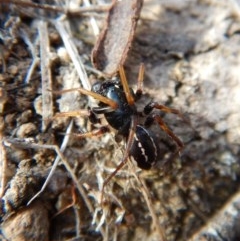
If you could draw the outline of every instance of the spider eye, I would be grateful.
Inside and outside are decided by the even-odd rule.
[[[96,93],[99,93],[101,89],[102,85],[102,83],[101,82],[97,82],[94,84],[93,85],[91,90]]]

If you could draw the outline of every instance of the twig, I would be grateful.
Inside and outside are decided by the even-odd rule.
[[[40,191],[32,197],[30,201],[26,204],[28,205],[34,200],[44,191],[55,171],[58,165],[62,155],[59,155],[57,149],[55,149],[58,155],[55,160],[52,167],[50,172],[47,177]],[[71,121],[68,127],[62,143],[61,147],[59,151],[60,152],[62,153],[66,149],[68,141],[69,141],[70,135],[69,135],[71,132],[73,124],[73,121]],[[46,148],[47,148],[45,144],[44,146]],[[51,146],[55,147],[56,146],[52,145]],[[39,144],[38,147],[41,147]],[[56,148],[59,148],[57,145]],[[52,149],[52,147],[51,148],[48,149]],[[35,145],[37,145],[36,143]]]
[[[38,57],[34,46],[30,38],[30,36],[26,29],[24,25],[21,25],[20,29],[19,27],[19,34],[27,45],[29,49],[32,56],[33,61],[32,62],[30,67],[25,78],[25,83],[29,83],[32,75],[35,69],[39,62],[39,58]]]
[[[81,7],[76,9],[68,9],[55,5],[44,4],[40,4],[32,2],[15,0],[1,0],[1,4],[12,4],[23,7],[35,8],[36,9],[41,9],[58,13],[63,13],[67,15],[74,16],[80,16],[85,13],[90,12],[104,12],[109,10],[109,5],[106,4],[106,5],[95,6],[91,5],[85,7]]]
[[[94,17],[92,15],[90,18],[90,22],[92,26],[94,35],[97,36],[98,36],[100,31],[99,30],[97,23]],[[89,0],[83,0],[85,6],[86,5],[88,7],[90,7],[91,6]]]

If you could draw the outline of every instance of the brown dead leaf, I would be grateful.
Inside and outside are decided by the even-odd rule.
[[[143,0],[133,0],[129,1],[125,0],[120,1],[114,0],[112,5],[109,11],[106,24],[97,41],[92,52],[92,62],[94,66],[108,76],[112,76],[117,72],[119,65],[123,65],[132,42],[134,35],[136,26],[140,13],[143,2]]]

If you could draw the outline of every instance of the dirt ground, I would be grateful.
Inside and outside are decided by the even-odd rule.
[[[234,241],[240,239],[240,195],[239,191],[240,163],[240,80],[239,76],[240,56],[240,2],[236,0],[221,1],[217,0],[185,0],[181,1],[145,0],[132,45],[124,66],[130,86],[135,90],[140,62],[145,64],[144,93],[138,107],[140,109],[152,100],[169,107],[179,109],[190,123],[173,114],[162,114],[164,121],[183,142],[185,147],[178,156],[175,152],[177,145],[155,124],[152,129],[158,141],[161,155],[156,166],[148,171],[139,169],[131,159],[109,182],[102,193],[103,183],[120,162],[125,150],[124,141],[116,143],[114,130],[99,137],[77,138],[74,134],[90,131],[93,127],[82,111],[98,105],[96,101],[75,91],[64,93],[56,92],[62,90],[82,87],[89,89],[96,80],[103,80],[102,74],[93,68],[91,62],[91,51],[97,39],[98,31],[104,24],[107,12],[102,3],[110,4],[106,1],[99,1],[98,8],[87,11],[80,11],[78,1],[44,3],[79,10],[74,13],[66,15],[62,12],[0,0],[1,19],[0,98],[1,126],[0,165],[1,225],[0,240],[22,241],[27,240],[72,240],[165,241],[195,241],[199,240]],[[44,184],[54,164],[53,174],[42,192],[34,198]],[[56,113],[78,111],[73,118]]]

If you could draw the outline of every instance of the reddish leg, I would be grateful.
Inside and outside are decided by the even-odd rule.
[[[92,131],[87,132],[83,133],[71,133],[71,137],[72,136],[79,138],[86,138],[91,137],[104,135],[103,134],[108,132],[111,130],[107,127],[109,126],[103,126],[99,128]]]
[[[153,110],[153,109],[157,109],[162,111],[166,113],[171,113],[176,115],[182,119],[185,123],[187,123],[194,132],[196,135],[197,137],[198,135],[196,131],[192,125],[190,121],[190,120],[185,117],[184,116],[179,110],[172,108],[166,107],[168,106],[161,105],[156,102],[150,102],[149,104],[145,106],[144,110],[144,114],[146,115],[150,114]]]
[[[180,139],[175,135],[165,123],[161,117],[157,114],[153,114],[147,118],[145,124],[146,126],[150,126],[154,121],[158,123],[162,130],[176,143],[178,147],[178,150],[179,152],[183,149],[184,145]]]
[[[134,137],[136,129],[137,122],[136,118],[133,117],[131,124],[130,131],[129,133],[127,142],[125,152],[124,150],[124,154],[120,163],[116,168],[112,174],[105,180],[103,184],[102,191],[101,203],[102,203],[103,193],[104,195],[104,190],[106,186],[110,181],[117,173],[127,162],[129,157],[129,153],[132,147],[134,141]]]
[[[75,189],[75,187],[76,186],[72,185],[71,190],[72,202],[60,210],[56,213],[54,215],[52,218],[52,219],[64,212],[66,210],[74,206],[77,202],[77,197]]]
[[[166,107],[168,106],[161,105],[156,102],[153,102],[149,103],[149,104],[145,106],[144,110],[144,114],[148,115],[149,114],[151,113],[153,109],[157,109],[167,113],[170,113],[178,115],[179,117],[188,123],[190,122],[183,116],[183,115],[179,110],[172,108]]]
[[[119,68],[119,72],[121,81],[126,97],[127,101],[129,105],[134,105],[135,101],[135,99],[139,99],[141,97],[143,89],[143,84],[144,74],[145,68],[144,70],[144,65],[143,62],[140,66],[139,71],[137,85],[137,89],[135,98],[134,98],[134,96],[132,94],[128,84],[123,66],[120,66]]]
[[[119,72],[121,81],[126,97],[127,101],[129,105],[134,105],[135,101],[130,89],[126,78],[125,72],[123,68],[123,66],[119,66]]]
[[[138,100],[142,95],[143,89],[143,86],[144,74],[145,70],[143,62],[140,66],[139,71],[138,78],[137,87],[136,96]]]
[[[80,92],[80,93],[85,95],[90,96],[108,105],[114,109],[117,109],[118,108],[118,104],[112,100],[99,94],[92,91],[87,90],[82,88],[71,88],[73,89],[69,89],[60,91],[53,91],[54,94],[61,94],[69,92],[76,91]]]
[[[92,122],[90,123],[96,123],[99,121],[92,111],[90,110],[84,110],[84,109],[82,110],[66,112],[60,112],[55,114],[53,118],[53,119],[61,117],[71,117],[86,116],[90,118],[88,119]],[[103,135],[105,133],[110,131],[111,130],[107,127],[109,126],[103,126],[99,128],[92,131],[87,132],[83,133],[75,134],[77,133],[71,133],[71,136],[74,136],[78,138],[86,138],[90,137]]]
[[[85,109],[81,109],[83,110],[74,111],[64,112],[59,112],[55,114],[52,118],[53,119],[61,117],[80,117],[78,116],[89,117],[90,115],[90,111]]]

